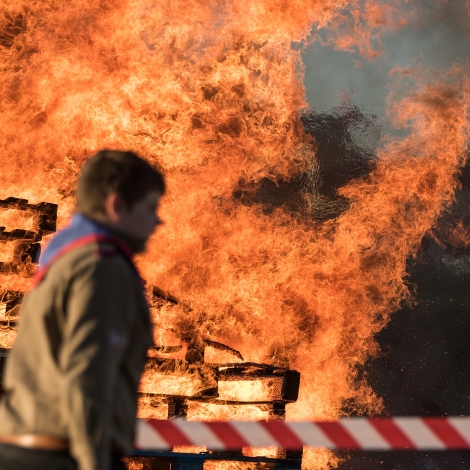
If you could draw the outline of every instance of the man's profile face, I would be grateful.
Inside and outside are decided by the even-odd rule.
[[[129,207],[122,201],[115,206],[118,218],[113,225],[120,230],[130,235],[138,238],[147,241],[150,236],[161,222],[157,214],[161,193],[155,190],[150,192],[141,200]]]

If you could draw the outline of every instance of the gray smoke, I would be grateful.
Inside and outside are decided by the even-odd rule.
[[[307,91],[307,100],[313,112],[323,113],[341,104],[346,93],[350,98],[353,104],[358,106],[364,114],[375,115],[386,131],[390,131],[388,124],[384,119],[388,92],[387,86],[390,82],[389,72],[397,65],[402,67],[417,63],[439,70],[448,70],[453,64],[462,65],[467,63],[469,50],[468,15],[466,0],[413,0],[407,4],[417,12],[411,23],[395,32],[387,33],[383,38],[384,54],[373,60],[362,57],[357,53],[339,51],[330,46],[314,43],[304,51],[305,75],[305,84]]]

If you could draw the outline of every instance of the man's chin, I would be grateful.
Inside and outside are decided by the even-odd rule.
[[[130,249],[132,253],[136,254],[143,253],[146,249],[146,247],[149,237],[147,237],[130,232],[126,230],[113,230],[118,236]]]
[[[144,253],[147,249],[149,237],[143,237],[135,236],[136,235],[132,236],[131,248],[135,254],[139,254]]]
[[[143,241],[138,250],[139,251],[135,251],[135,254],[142,254],[146,252],[148,247],[148,239],[144,240],[146,241]]]

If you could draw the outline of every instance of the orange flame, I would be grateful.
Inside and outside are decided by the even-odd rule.
[[[82,163],[99,148],[131,148],[163,169],[170,189],[162,204],[163,227],[152,239],[147,254],[138,261],[145,279],[185,301],[192,309],[174,308],[153,312],[159,327],[154,336],[161,338],[169,328],[197,328],[199,333],[239,349],[247,360],[292,367],[302,372],[299,402],[288,406],[289,419],[337,419],[346,400],[352,400],[357,412],[379,413],[383,405],[365,381],[357,378],[357,368],[378,351],[373,335],[385,326],[391,313],[410,296],[406,283],[406,259],[415,254],[422,237],[453,197],[456,170],[463,164],[468,138],[467,115],[468,100],[464,69],[455,69],[426,83],[424,72],[417,69],[395,70],[395,75],[415,78],[415,89],[405,96],[390,95],[390,119],[410,129],[407,138],[384,140],[372,175],[343,187],[340,194],[352,200],[351,207],[336,220],[321,224],[295,218],[281,207],[266,215],[259,205],[245,206],[232,197],[240,182],[259,182],[263,177],[288,179],[302,172],[316,173],[311,141],[303,131],[298,113],[306,107],[300,50],[291,43],[305,44],[319,38],[347,51],[355,48],[370,58],[382,52],[377,42],[384,31],[398,28],[405,21],[398,2],[319,0],[314,2],[225,0],[172,2],[164,0],[42,1],[6,0],[0,8],[0,142],[3,158],[0,199],[10,196],[59,204],[59,227],[65,225],[74,205],[74,184]],[[263,414],[258,408],[238,409],[191,405],[190,417],[257,419]],[[0,285],[5,289],[28,290],[28,278],[0,274]],[[317,452],[304,459],[308,468],[325,468],[336,461],[330,454]],[[314,189],[307,199],[312,206],[322,203]],[[12,338],[0,332],[0,343],[11,345]],[[22,223],[10,214],[8,224]]]

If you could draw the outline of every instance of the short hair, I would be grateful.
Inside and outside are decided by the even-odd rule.
[[[76,196],[76,210],[86,215],[105,214],[105,199],[111,192],[116,192],[121,196],[128,207],[132,207],[146,196],[150,191],[154,190],[162,194],[166,191],[163,177],[159,171],[154,168],[147,162],[131,151],[105,150],[100,151],[87,161],[83,168],[78,181]]]

